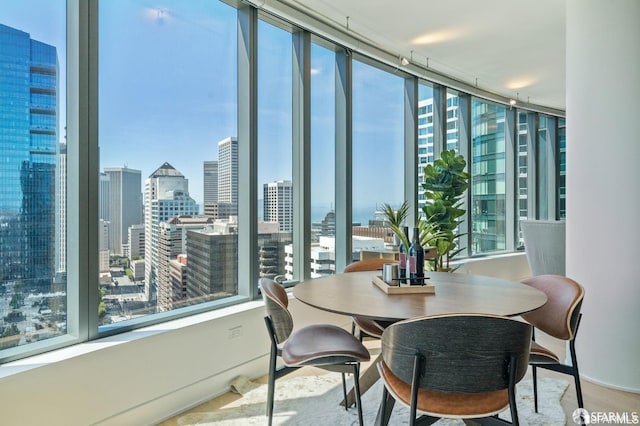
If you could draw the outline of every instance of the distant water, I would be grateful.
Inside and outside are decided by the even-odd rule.
[[[369,220],[375,217],[376,206],[367,206],[365,207],[354,207],[352,212],[353,222],[358,222],[362,225],[367,227]],[[321,204],[317,205],[311,205],[311,214],[312,222],[320,222],[326,215],[330,211],[332,206],[329,204]]]

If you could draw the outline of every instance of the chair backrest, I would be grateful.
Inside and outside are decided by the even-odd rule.
[[[354,272],[369,271],[382,270],[384,264],[389,263],[396,263],[398,262],[391,259],[377,258],[372,258],[370,259],[362,260],[354,262],[350,264],[345,267],[344,272]]]
[[[549,274],[558,275],[565,275],[565,221],[559,221],[527,220],[521,220],[520,224],[523,235],[526,254],[529,265],[533,276]]]
[[[284,342],[291,334],[293,327],[293,320],[288,308],[288,295],[282,285],[268,278],[262,278],[258,281],[260,286],[267,313],[271,320],[275,334],[276,341],[280,343]]]
[[[546,304],[536,310],[522,315],[524,319],[535,327],[556,338],[566,340],[570,340],[575,337],[581,305],[584,297],[584,288],[572,279],[557,275],[543,275],[529,278],[521,282],[544,292],[548,299]]]
[[[450,314],[423,317],[397,322],[385,329],[382,338],[382,354],[384,362],[398,378],[407,383],[412,383],[415,356],[419,353],[423,360],[423,366],[419,387],[434,391],[476,393],[507,389],[509,385],[509,362],[512,356],[516,361],[514,372],[514,384],[521,380],[527,370],[532,329],[530,324],[504,317],[474,314]]]

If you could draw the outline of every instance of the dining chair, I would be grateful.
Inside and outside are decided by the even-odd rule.
[[[359,424],[363,424],[359,382],[359,364],[370,360],[369,352],[360,341],[347,331],[339,327],[328,324],[313,324],[293,331],[293,319],[288,308],[288,296],[283,286],[269,278],[260,278],[259,284],[266,307],[267,313],[265,320],[271,342],[267,403],[268,425],[272,424],[274,401],[275,380],[295,369],[306,366],[312,366],[341,373],[343,393],[346,401],[346,392],[345,373],[353,373]],[[283,359],[284,367],[276,370],[276,363],[278,355]]]
[[[538,412],[537,385],[537,368],[542,368],[566,374],[572,375],[575,383],[578,407],[584,409],[575,345],[575,340],[582,315],[580,311],[585,292],[583,287],[572,279],[557,275],[542,275],[526,279],[521,282],[544,292],[547,296],[547,303],[538,309],[522,315],[524,319],[534,327],[534,331],[529,363],[532,367],[535,412]],[[561,340],[568,341],[570,354],[571,364],[562,363],[557,355],[535,341],[535,329],[538,329],[551,336]]]
[[[366,317],[356,316],[352,316],[352,334],[356,336],[356,328],[358,331],[358,338],[362,341],[364,337],[369,337],[377,339],[380,339],[386,326],[393,322],[389,322],[374,320]],[[372,258],[354,262],[346,266],[344,270],[345,273],[382,270],[384,264],[391,263],[397,263],[396,261],[382,258]]]
[[[558,275],[565,275],[565,248],[566,242],[565,231],[566,225],[564,221],[528,220],[521,220],[520,225],[523,235],[525,251],[532,276],[549,274]]]
[[[410,408],[409,424],[431,424],[442,418],[464,419],[483,424],[519,424],[515,399],[515,386],[525,375],[528,365],[532,326],[524,322],[501,316],[478,314],[449,314],[419,317],[394,323],[385,330],[382,337],[382,361],[377,365],[384,384],[382,400],[375,425],[387,425],[396,400]],[[497,417],[507,406],[510,410],[512,423]],[[417,419],[418,411],[424,414]]]

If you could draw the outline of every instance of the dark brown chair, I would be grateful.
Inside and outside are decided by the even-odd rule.
[[[544,292],[548,299],[547,303],[534,311],[521,315],[524,319],[536,328],[553,337],[569,342],[569,346],[571,361],[570,365],[562,363],[556,354],[535,342],[535,335],[531,345],[530,364],[532,368],[535,412],[538,412],[537,393],[537,368],[542,368],[567,374],[572,375],[575,382],[578,406],[580,408],[584,408],[575,345],[575,340],[581,318],[580,308],[584,297],[584,288],[572,279],[557,275],[540,275],[521,281]]]
[[[275,380],[297,368],[307,366],[313,366],[342,373],[342,381],[344,397],[346,401],[345,372],[353,373],[359,421],[361,426],[363,422],[359,383],[359,370],[360,362],[369,361],[370,355],[366,348],[351,334],[339,327],[327,324],[310,325],[293,332],[293,320],[288,308],[288,295],[282,286],[269,278],[261,278],[259,284],[267,311],[265,321],[271,341],[267,407],[268,425],[272,424],[274,397]],[[276,370],[276,363],[278,355],[282,358],[285,367]]]
[[[362,341],[365,336],[380,339],[386,326],[392,322],[377,321],[366,317],[352,316],[352,334],[356,335],[356,326],[358,331],[358,338]],[[373,258],[354,262],[346,266],[344,270],[345,273],[382,270],[385,263],[397,263],[396,261],[388,259],[378,258]]]
[[[384,383],[383,397],[375,425],[387,425],[396,400],[410,408],[409,424],[431,424],[442,418],[454,418],[470,420],[481,424],[519,424],[515,400],[515,387],[525,374],[528,366],[532,327],[527,323],[499,316],[468,314],[451,314],[420,317],[394,323],[385,330],[382,337],[382,361],[377,365]],[[510,408],[512,423],[496,416],[508,407]],[[425,414],[417,420],[417,411]]]

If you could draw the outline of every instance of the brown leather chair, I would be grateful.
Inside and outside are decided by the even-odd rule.
[[[410,408],[409,424],[431,424],[442,418],[461,418],[482,424],[518,424],[518,416],[515,401],[515,386],[525,375],[528,365],[532,328],[530,324],[501,316],[473,314],[450,314],[428,316],[396,322],[385,330],[382,337],[382,361],[377,365],[384,384],[383,395],[375,425],[387,425],[396,400]],[[511,411],[512,423],[496,416],[507,408]],[[416,419],[418,410],[424,415]]]
[[[571,365],[562,363],[556,354],[535,342],[535,334],[531,345],[530,364],[532,368],[535,412],[538,412],[537,395],[537,368],[543,368],[574,376],[578,404],[578,408],[584,408],[575,345],[575,339],[581,318],[580,308],[584,297],[584,288],[572,279],[557,275],[540,275],[521,281],[544,292],[548,299],[547,303],[534,311],[521,315],[524,319],[536,328],[555,338],[569,342]]]
[[[358,330],[358,336],[362,342],[364,336],[380,339],[385,328],[390,322],[377,321],[366,317],[352,316],[352,334],[356,335],[356,326]],[[367,271],[371,271],[382,270],[384,264],[389,263],[399,263],[393,260],[380,258],[373,258],[354,262],[346,266],[344,270],[345,273]]]
[[[293,320],[288,308],[288,296],[284,288],[273,280],[266,278],[261,278],[259,284],[267,311],[265,321],[271,341],[267,407],[268,425],[272,424],[274,397],[275,380],[297,368],[305,366],[313,366],[342,373],[343,394],[346,401],[346,395],[345,372],[353,373],[359,422],[363,424],[359,382],[359,370],[360,362],[369,361],[370,355],[366,348],[351,334],[339,327],[327,324],[316,324],[307,326],[293,332]],[[276,360],[279,355],[282,359],[286,367],[276,370]]]

